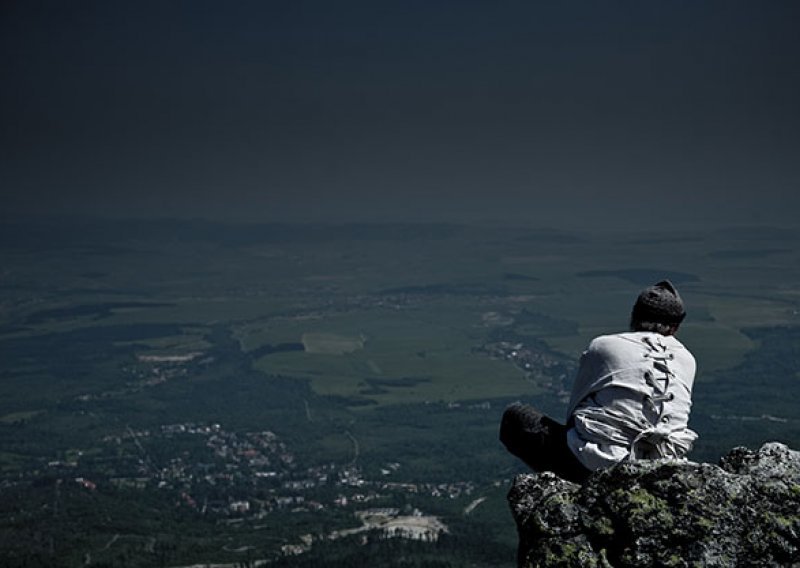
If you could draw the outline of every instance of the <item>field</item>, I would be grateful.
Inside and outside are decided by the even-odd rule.
[[[251,225],[133,222],[3,226],[0,327],[0,491],[5,498],[0,548],[11,565],[177,566],[194,562],[286,561],[282,549],[359,523],[354,514],[369,507],[415,508],[440,518],[452,530],[436,545],[384,543],[386,552],[405,545],[420,558],[436,555],[459,566],[465,555],[477,566],[513,566],[515,531],[502,497],[514,473],[525,470],[496,441],[497,424],[505,404],[525,399],[561,418],[579,353],[593,336],[625,329],[633,300],[641,287],[669,277],[683,294],[689,314],[679,336],[699,360],[692,425],[701,434],[692,459],[713,461],[735,444],[756,445],[773,438],[800,447],[800,425],[795,404],[800,391],[800,233],[768,229],[741,229],[692,234],[570,234],[537,228],[440,225]],[[360,549],[353,541],[316,538],[300,557],[312,564],[316,554],[336,555],[345,566]],[[481,551],[470,544],[475,534],[489,535]],[[148,519],[147,506],[164,518],[157,528]],[[57,537],[42,540],[41,522]],[[63,498],[59,515],[46,509]],[[177,538],[189,526],[192,537]],[[144,498],[140,508],[125,505]]]

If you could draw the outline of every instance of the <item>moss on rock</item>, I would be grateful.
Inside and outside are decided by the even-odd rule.
[[[632,567],[636,566],[715,567],[748,565],[771,566],[796,565],[800,560],[800,454],[781,444],[771,443],[754,452],[740,447],[721,460],[721,466],[673,461],[625,463],[595,474],[582,486],[561,480],[549,472],[518,476],[508,496],[520,532],[520,567],[581,566]]]

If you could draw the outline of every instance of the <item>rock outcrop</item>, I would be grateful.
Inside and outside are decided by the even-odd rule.
[[[621,464],[593,475],[583,486],[564,481],[548,472],[518,476],[509,494],[509,500],[519,531],[519,567],[581,566],[642,567],[661,566],[800,566],[800,454],[779,443],[768,443],[757,451],[737,447],[717,465],[675,461],[644,461]]]

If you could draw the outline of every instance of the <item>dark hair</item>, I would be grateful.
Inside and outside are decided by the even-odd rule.
[[[632,317],[630,323],[630,327],[631,331],[639,331],[654,332],[663,335],[672,335],[678,327],[678,324],[669,324],[661,322],[657,322],[636,320]]]

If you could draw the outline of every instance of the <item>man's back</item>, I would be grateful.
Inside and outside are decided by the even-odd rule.
[[[626,458],[633,452],[633,457],[682,457],[690,448],[696,434],[687,428],[696,366],[694,356],[673,336],[667,336],[654,332],[639,331],[597,337],[582,356],[568,411],[568,444],[580,461],[591,470],[605,467]]]

